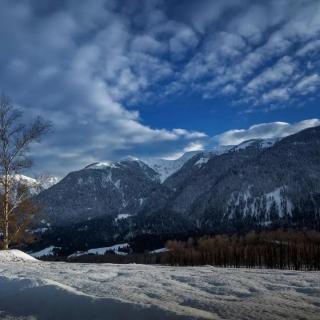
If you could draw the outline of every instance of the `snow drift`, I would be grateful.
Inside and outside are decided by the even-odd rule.
[[[0,252],[0,263],[13,262],[27,262],[25,261],[32,262],[37,262],[38,260],[31,256],[19,250],[3,250],[1,251]]]
[[[319,298],[320,294],[319,274],[315,272],[300,272],[294,271],[216,268],[208,266],[202,267],[182,267],[139,265],[89,264],[41,262],[33,263],[29,261],[18,263],[12,261],[4,262],[0,260],[0,318],[3,319],[3,312],[15,318],[33,316],[38,320],[75,319],[147,320],[152,319],[219,319],[240,320],[299,319],[318,320],[320,311]]]

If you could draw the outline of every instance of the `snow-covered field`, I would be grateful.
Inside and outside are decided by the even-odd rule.
[[[142,265],[82,264],[72,264],[53,262],[40,262],[16,252],[0,252],[0,319],[114,319],[164,320],[171,319],[319,319],[320,309],[320,272],[305,272],[245,269],[225,269],[208,266],[202,267],[175,267]]]

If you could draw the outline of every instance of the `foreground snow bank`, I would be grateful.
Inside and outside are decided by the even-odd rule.
[[[16,262],[31,261],[35,262],[38,261],[38,260],[31,256],[19,250],[14,250],[16,249],[12,250],[1,250],[0,253],[0,263],[7,262]]]
[[[35,282],[30,280],[10,279],[10,280],[0,276],[0,309],[4,310],[2,318],[0,313],[0,319],[7,319],[21,319],[36,320],[69,320],[73,319],[82,320],[98,320],[102,319],[119,320],[186,320],[191,318],[181,316],[162,310],[156,306],[145,307],[108,298],[96,298],[85,295],[67,286],[61,286],[60,284],[52,282],[39,282],[35,286]],[[9,294],[14,292],[14,296]]]
[[[270,270],[240,269],[228,269],[209,267],[175,267],[142,265],[86,264],[47,262],[32,263],[28,261],[22,263],[0,262],[0,318],[5,313],[9,316],[25,317],[32,316],[39,320],[72,319],[148,320],[187,319],[217,319],[240,320],[299,319],[318,320],[320,311],[319,297],[320,293],[320,274],[316,272],[305,272]]]

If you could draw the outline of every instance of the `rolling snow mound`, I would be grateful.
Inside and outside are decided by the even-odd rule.
[[[4,250],[0,251],[0,262],[20,262],[31,261],[35,262],[38,261],[38,260],[31,256],[19,250],[14,250]]]

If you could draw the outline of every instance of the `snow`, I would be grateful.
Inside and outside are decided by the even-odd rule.
[[[161,158],[145,158],[141,160],[137,158],[129,156],[117,162],[107,161],[103,162],[99,162],[93,163],[85,167],[85,169],[99,169],[114,168],[118,167],[124,164],[123,161],[134,161],[138,162],[140,166],[146,165],[153,169],[154,171],[158,173],[161,182],[162,182],[177,171],[190,159],[201,151],[191,151],[185,153],[180,157],[176,159],[172,160]],[[219,146],[211,150],[210,153],[220,154],[230,149],[230,146]],[[115,183],[116,188],[120,187],[120,181]],[[110,176],[108,180],[112,182],[112,177]],[[79,182],[81,185],[82,181]]]
[[[276,142],[280,141],[280,139],[279,138],[275,138],[271,139],[271,138],[269,139],[265,139],[260,143],[260,147],[263,148],[268,148],[273,146]]]
[[[22,262],[31,261],[33,262],[38,261],[33,257],[19,250],[14,249],[12,250],[1,250],[0,253],[0,265],[1,263],[16,262]]]
[[[160,180],[162,182],[168,178],[170,176],[176,172],[190,159],[198,153],[200,152],[198,151],[191,151],[193,152],[188,152],[184,154],[179,158],[174,160],[170,160],[159,158],[149,158],[143,159],[144,164],[145,163],[151,168],[159,174]]]
[[[176,159],[152,158],[144,158],[141,160],[137,158],[130,156],[124,158],[120,161],[116,162],[109,161],[92,163],[84,168],[87,169],[98,169],[115,168],[124,165],[124,161],[133,161],[138,162],[140,166],[146,165],[153,169],[154,171],[158,173],[161,182],[163,182],[170,176],[176,172],[189,160],[194,156],[203,151],[191,151],[185,153],[180,157]],[[229,151],[233,146],[216,146],[209,151],[205,153],[208,159],[213,155],[219,155]],[[119,188],[120,184],[120,181],[115,183],[116,188]],[[108,181],[112,183],[112,177],[110,176]]]
[[[261,149],[269,148],[273,146],[279,139],[277,138],[273,138],[275,139],[253,139],[245,141],[234,147],[232,150],[236,151],[243,150],[253,145],[257,144],[257,146]]]
[[[270,213],[272,205],[275,204],[277,212],[280,218],[287,214],[291,215],[294,207],[292,202],[288,198],[286,194],[287,186],[282,186],[270,192],[259,196],[253,196],[251,192],[251,187],[248,187],[248,189],[242,192],[234,192],[231,196],[227,203],[230,210],[230,217],[234,217],[235,211],[237,206],[241,207],[245,215],[256,215],[258,208],[263,208],[264,204],[263,199],[264,197],[266,200],[265,205],[266,213],[270,218]],[[268,220],[261,223],[265,224],[263,225],[268,225],[272,221]]]
[[[105,161],[103,162],[97,162],[89,165],[84,168],[87,169],[100,169],[111,168],[116,167],[115,163],[114,163],[110,161]]]
[[[204,156],[194,164],[200,168],[203,164],[207,163],[211,157],[221,155],[230,151],[230,150],[237,151],[244,149],[254,144],[258,143],[258,146],[262,149],[271,147],[275,142],[279,141],[279,139],[252,139],[243,142],[236,146],[232,145],[219,145],[214,147],[209,150],[205,151],[192,151],[184,153],[182,156],[176,159],[154,158],[144,158],[141,160],[137,158],[130,156],[122,159],[122,161],[137,161],[141,165],[144,163],[158,173],[161,182],[163,182],[170,176],[176,172],[189,160],[194,156],[202,152]],[[84,168],[87,169],[98,169],[115,168],[122,164],[121,160],[117,162],[108,161],[103,162],[97,162],[89,165]]]
[[[143,265],[135,264],[126,265],[104,264],[85,264],[53,262],[23,263],[15,263],[3,260],[0,264],[0,310],[8,315],[31,317],[38,319],[121,319],[125,320],[201,319],[258,320],[277,319],[305,319],[314,320],[319,319],[320,276],[318,272],[219,268],[209,266],[199,267],[180,267]]]
[[[208,151],[205,153],[208,155],[215,155],[215,156],[224,154],[231,150],[234,146],[235,145],[220,145],[212,148]]]
[[[83,168],[86,169],[99,169],[97,170],[111,168],[117,168],[122,165],[123,165],[122,161],[104,161],[102,162],[96,162],[88,165]]]
[[[233,145],[220,145],[222,146],[217,146],[213,148],[209,151],[202,152],[203,156],[199,158],[199,160],[194,163],[194,166],[196,166],[199,168],[200,168],[205,164],[212,158],[226,153],[234,147]]]
[[[43,180],[45,181],[40,181],[41,185],[43,189],[47,189],[58,183],[61,180],[57,177],[52,176],[50,177],[49,177],[45,179]]]
[[[42,233],[40,234],[44,233],[50,229],[46,227],[40,227],[42,228],[37,228],[32,231],[32,233],[36,234],[37,233]]]
[[[170,250],[167,248],[159,248],[161,249],[157,249],[149,252],[151,254],[155,254],[160,253],[167,252]]]
[[[21,184],[25,185],[29,188],[29,192],[33,195],[38,194],[41,190],[46,189],[47,189],[57,183],[60,180],[56,177],[49,177],[45,178],[41,177],[37,179],[32,178],[28,176],[20,174],[16,174],[14,177],[15,182]]]
[[[16,174],[14,177],[16,181],[17,181],[30,185],[28,184],[33,185],[37,185],[38,183],[38,181],[37,180],[27,176],[19,174]]]
[[[138,201],[139,201],[139,205],[142,206],[145,200],[145,198],[139,198]]]
[[[120,220],[129,218],[131,215],[129,214],[118,214],[118,215],[115,220],[117,221]]]
[[[257,140],[253,139],[251,140],[250,140],[243,142],[236,146],[233,150],[237,151],[246,149],[247,148],[251,146],[257,142]]]
[[[114,168],[118,168],[121,166],[125,165],[124,161],[132,161],[137,162],[141,165],[141,161],[137,158],[129,156],[124,158],[123,158],[119,161],[110,161],[96,162],[86,166],[84,169],[99,169]]]
[[[46,256],[50,256],[54,255],[54,251],[57,249],[61,249],[60,247],[50,246],[41,250],[30,254],[33,257],[38,258]]]
[[[117,244],[112,246],[106,247],[96,248],[81,252],[76,252],[67,257],[69,258],[76,257],[84,255],[92,254],[97,255],[103,255],[107,252],[111,251],[115,253],[116,254],[122,255],[126,255],[127,253],[118,250],[122,249],[129,248],[129,244],[127,243],[120,243],[122,244]]]
[[[207,157],[202,157],[193,165],[200,167],[204,164],[206,164],[209,160],[209,158]]]
[[[140,162],[139,158],[132,156],[129,155],[129,156],[124,157],[120,160],[125,161],[136,161],[140,163]]]
[[[266,194],[267,204],[267,210],[270,211],[270,209],[273,203],[275,203],[277,209],[280,217],[283,217],[285,213],[287,213],[291,214],[293,209],[293,205],[291,201],[287,198],[282,195],[283,192],[284,194],[286,190],[286,186],[282,186],[269,193]],[[285,208],[287,212],[283,212]]]
[[[114,184],[114,186],[118,189],[120,189],[121,180],[119,178]]]

